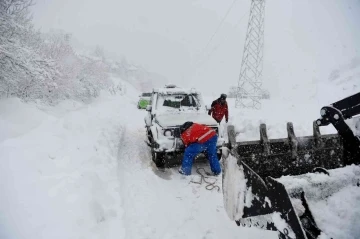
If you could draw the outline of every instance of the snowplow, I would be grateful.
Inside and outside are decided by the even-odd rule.
[[[223,148],[222,162],[223,166],[222,184],[224,205],[228,216],[239,226],[247,226],[260,228],[277,232],[279,238],[315,239],[327,234],[320,228],[308,202],[311,197],[321,200],[328,197],[347,185],[360,186],[360,140],[345,121],[360,114],[360,92],[327,106],[322,107],[320,111],[321,117],[313,122],[313,136],[295,137],[294,127],[291,122],[287,123],[287,138],[279,139],[268,139],[265,124],[260,125],[260,139],[256,141],[237,142],[234,125],[228,125],[228,137],[229,141]],[[336,134],[321,135],[319,127],[328,125],[332,124],[338,133]],[[354,168],[345,172],[343,177],[338,176],[338,172],[350,166]],[[295,180],[302,179],[308,185],[297,185]],[[290,180],[282,180],[283,176],[290,176]]]

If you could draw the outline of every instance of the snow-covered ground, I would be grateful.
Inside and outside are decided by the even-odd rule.
[[[63,103],[53,108],[44,106],[23,103],[16,99],[7,99],[0,102],[0,238],[127,238],[278,238],[276,233],[253,228],[241,228],[229,219],[224,208],[221,176],[210,180],[215,180],[220,189],[206,190],[205,183],[195,184],[202,179],[196,172],[196,167],[203,167],[209,170],[207,165],[194,166],[192,176],[186,177],[179,174],[175,168],[159,171],[151,161],[150,152],[144,142],[145,137],[144,118],[146,112],[136,108],[138,92],[130,85],[124,82],[126,89],[125,95],[103,94],[91,104],[85,105],[69,101]],[[294,121],[296,135],[312,134],[312,119],[317,116],[319,108],[311,106],[311,101],[303,102],[303,107],[299,109],[288,102],[271,100],[262,111],[236,111],[230,100],[230,123],[235,123],[241,140],[258,139],[260,122],[267,122],[270,138],[279,137],[286,137],[286,120]],[[325,201],[329,206],[338,205],[336,212],[324,214],[337,220],[340,213],[344,219],[349,219],[348,207],[336,202],[344,195],[354,194],[356,188],[347,188]],[[348,199],[348,206],[355,207],[355,202]],[[352,223],[346,230],[355,230]],[[211,104],[211,98],[207,98],[207,104]],[[358,209],[353,218],[358,218]],[[305,115],[304,108],[308,109]]]
[[[69,101],[61,104],[54,108],[23,103],[16,99],[8,99],[0,101],[0,183],[0,238],[53,238],[218,238],[272,238],[276,238],[276,234],[254,229],[241,228],[228,218],[223,207],[222,191],[205,189],[205,184],[191,183],[201,179],[194,170],[194,175],[190,177],[179,175],[176,168],[159,171],[151,161],[150,153],[144,142],[145,134],[144,121],[145,111],[141,111],[136,108],[136,97],[138,93],[128,84],[125,96],[104,94],[88,106]],[[221,188],[221,177],[218,176],[216,184]]]
[[[278,180],[285,185],[287,191],[291,193],[295,190],[302,189],[305,193],[310,208],[317,224],[328,237],[324,238],[339,238],[354,239],[359,238],[360,232],[360,227],[357,225],[360,218],[360,207],[358,203],[360,199],[360,170],[359,166],[351,165],[343,168],[329,170],[330,175],[320,174],[307,174],[296,176],[284,176],[279,179]],[[295,200],[294,206],[296,209],[296,202]]]
[[[107,104],[115,100],[103,98],[97,100],[91,105],[78,107],[70,104],[64,104],[62,108],[50,109],[46,112],[24,104],[15,99],[4,100],[1,104],[1,109],[8,107],[13,108],[1,126],[5,128],[11,126],[16,129],[21,123],[23,131],[14,133],[10,132],[2,138],[0,145],[0,152],[1,164],[0,168],[1,188],[0,207],[1,223],[0,238],[97,238],[101,235],[106,238],[114,238],[118,235],[123,237],[125,232],[123,228],[121,197],[119,193],[117,148],[119,144],[118,139],[123,127],[114,117],[121,119],[121,103],[116,107],[110,108]],[[28,118],[31,124],[27,124]]]

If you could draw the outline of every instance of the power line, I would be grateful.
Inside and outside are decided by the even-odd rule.
[[[202,50],[199,55],[202,55],[209,45],[212,40],[219,30],[224,22],[226,18],[234,6],[235,4],[238,0],[234,0],[228,9],[225,15],[222,19],[218,26],[217,27],[215,31],[210,38],[206,45]]]
[[[226,37],[226,38],[214,47],[213,47],[211,52],[206,56],[205,60],[204,60],[197,65],[198,66],[202,66],[205,62],[209,60],[211,55],[225,42],[229,39],[229,36]],[[235,26],[236,29],[240,24],[243,19],[247,14],[246,12],[239,20]]]
[[[219,49],[220,46],[229,39],[229,34],[228,36],[224,38],[221,42],[214,47],[213,47],[211,52],[206,56],[204,60],[200,61],[198,61],[195,65],[193,69],[190,73],[190,76],[194,75],[193,74],[192,72],[196,71],[197,68],[200,67],[209,60],[212,54]],[[239,26],[241,22],[247,14],[248,13],[244,13],[236,24],[235,27],[235,29]]]

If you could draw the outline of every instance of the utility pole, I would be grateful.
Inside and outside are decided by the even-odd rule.
[[[261,104],[260,100],[262,93],[262,72],[263,58],[264,36],[265,1],[266,0],[251,0],[251,5],[249,19],[241,66],[236,97],[236,108],[246,108],[261,109]]]

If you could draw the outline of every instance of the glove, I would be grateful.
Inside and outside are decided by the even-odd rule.
[[[211,115],[211,111],[209,109],[208,114],[209,115]]]
[[[228,119],[226,119],[225,122],[228,123]]]

